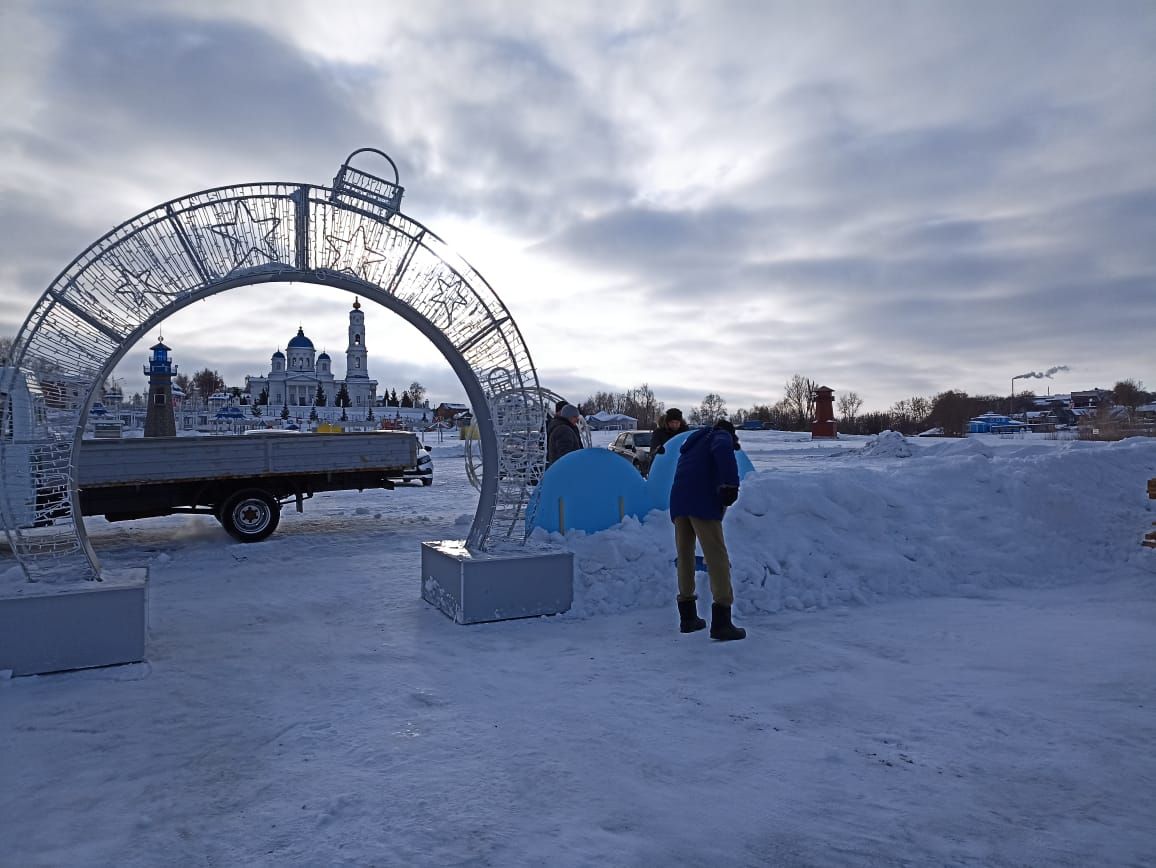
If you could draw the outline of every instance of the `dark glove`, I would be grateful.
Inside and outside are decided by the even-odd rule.
[[[655,455],[665,454],[665,446],[663,445],[659,447],[657,451],[656,451]]]
[[[726,485],[721,485],[718,490],[719,497],[721,502],[724,507],[728,507],[737,501],[739,494],[739,490],[738,486]]]

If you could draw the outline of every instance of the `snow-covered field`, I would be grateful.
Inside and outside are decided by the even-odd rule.
[[[310,865],[1142,865],[1156,863],[1156,552],[1138,546],[1155,515],[1143,484],[1156,474],[1156,441],[1092,444],[984,437],[960,441],[856,438],[818,445],[803,436],[754,431],[741,437],[757,469],[726,521],[745,642],[722,644],[677,632],[670,523],[661,515],[564,542],[577,553],[576,603],[568,616],[461,628],[419,599],[419,542],[464,536],[476,502],[457,442],[435,446],[435,486],[319,496],[263,544],[236,545],[213,520],[199,516],[87,526],[105,566],[151,566],[151,644],[148,664],[0,682],[0,866]],[[0,575],[13,564],[0,548]]]

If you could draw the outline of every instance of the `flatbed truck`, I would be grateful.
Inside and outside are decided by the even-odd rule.
[[[73,460],[81,515],[99,515],[113,521],[188,513],[213,515],[231,536],[244,543],[264,540],[277,529],[283,504],[294,503],[300,512],[304,501],[320,491],[393,489],[395,479],[404,479],[419,467],[420,445],[414,433],[397,431],[328,434],[264,434],[112,439],[83,439]],[[27,528],[47,525],[68,514],[69,480],[66,442],[51,434],[43,399],[31,372],[0,367],[0,466],[6,491],[0,497],[0,526]]]

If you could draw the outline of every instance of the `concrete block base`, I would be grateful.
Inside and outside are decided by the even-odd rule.
[[[573,557],[571,553],[558,549],[518,547],[498,552],[472,552],[460,541],[422,542],[422,597],[457,623],[466,624],[557,614],[569,610],[573,600]]]
[[[29,583],[3,589],[7,593],[0,597],[0,670],[19,676],[136,662],[144,660],[147,631],[147,568],[103,571],[100,583],[83,581],[58,585]]]

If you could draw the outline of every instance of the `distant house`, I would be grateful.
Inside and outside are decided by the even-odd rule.
[[[1110,402],[1112,397],[1112,391],[1096,388],[1091,390],[1079,391],[1073,391],[1071,394],[1071,405],[1072,409],[1094,409],[1105,403]]]
[[[624,414],[614,413],[609,413],[605,411],[600,411],[586,417],[586,422],[591,430],[629,430],[636,429],[638,425],[638,419]]]
[[[434,411],[434,418],[438,421],[452,422],[457,417],[464,413],[468,413],[469,409],[466,404],[442,402]]]

